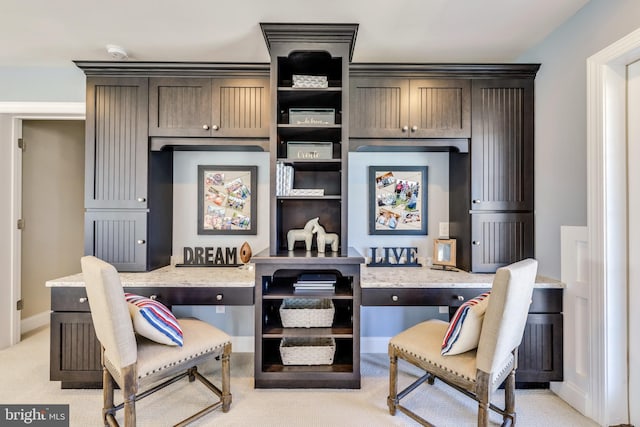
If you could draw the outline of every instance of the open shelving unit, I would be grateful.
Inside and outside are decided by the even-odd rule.
[[[283,387],[288,388],[360,388],[359,334],[360,288],[360,268],[363,258],[348,246],[347,217],[349,64],[357,30],[356,24],[260,24],[271,55],[271,76],[272,124],[270,138],[271,214],[270,248],[252,258],[256,266],[256,299],[255,386],[259,388]],[[335,309],[331,325],[324,327],[284,327],[278,310],[285,300],[297,298],[330,299]],[[284,358],[279,347],[284,340],[292,338],[312,343],[322,339],[329,339],[336,345],[331,363],[294,364]],[[296,242],[293,250],[288,251],[287,232],[292,229],[302,229],[308,221],[317,217],[327,233],[339,235],[339,250],[333,253],[328,245],[323,253],[319,253],[315,236],[309,252],[303,242]],[[334,274],[337,278],[334,291],[296,291],[294,284],[302,274]],[[279,187],[277,172],[282,165],[292,169],[293,189],[322,190],[322,195],[294,195]],[[286,148],[290,142],[321,147],[322,154],[311,151],[295,156]],[[301,87],[293,81],[299,76],[321,76],[327,83]],[[323,120],[293,120],[292,110],[312,113],[319,111],[325,114]]]

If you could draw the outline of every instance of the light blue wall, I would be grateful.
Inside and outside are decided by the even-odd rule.
[[[69,67],[53,68],[0,68],[0,102],[85,102],[85,74],[78,68],[73,65]]]

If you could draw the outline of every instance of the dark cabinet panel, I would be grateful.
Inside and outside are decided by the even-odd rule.
[[[90,313],[72,312],[53,312],[51,316],[50,367],[50,380],[57,380],[62,382],[62,388],[101,388],[102,371],[101,366],[101,348],[94,331]]]
[[[471,148],[471,197],[473,210],[533,210],[533,176],[534,160],[533,131],[533,79],[487,79],[473,81],[472,97],[473,101],[473,118]]]
[[[563,381],[563,346],[562,342],[563,330],[563,321],[561,313],[552,313],[550,314],[529,314],[522,341],[518,351],[518,363],[516,377],[516,382],[538,382]]]
[[[269,78],[184,78],[177,77],[173,78],[150,78],[149,121],[149,135],[171,137],[246,137],[267,138],[269,134]]]
[[[116,211],[101,210],[97,211],[86,211],[85,216],[85,254],[93,255],[112,264],[120,271],[145,271],[147,267],[147,213],[143,211]]]
[[[149,117],[149,136],[209,136],[212,117],[211,78],[150,78]]]
[[[471,257],[472,261],[471,270],[475,272],[493,272],[500,267],[526,258],[534,256],[534,222],[533,213],[514,213],[505,212],[501,213],[475,213],[471,215]]]
[[[147,208],[147,157],[148,153],[147,128],[148,78],[106,78],[88,77],[87,85],[85,203],[85,208]]]
[[[395,78],[361,78],[351,79],[350,138],[468,138],[470,134],[470,80],[460,79],[417,79]]]

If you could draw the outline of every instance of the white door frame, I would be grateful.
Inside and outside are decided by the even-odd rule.
[[[5,305],[1,311],[9,314],[9,345],[13,345],[19,342],[21,333],[20,320],[20,312],[16,310],[15,303],[21,296],[21,279],[20,275],[21,265],[21,235],[15,226],[21,216],[22,184],[22,152],[17,146],[17,141],[22,135],[22,120],[85,120],[85,102],[0,102],[0,114],[8,114],[11,119],[11,128],[9,134],[5,133],[0,135],[0,141],[5,140],[11,144],[11,216],[10,251],[11,255],[10,270],[8,274],[4,273],[0,277],[0,299]]]
[[[626,144],[626,67],[640,58],[640,28],[587,59],[587,163],[588,185],[587,216],[589,251],[589,277],[591,301],[591,353],[592,357],[591,378],[590,413],[586,414],[602,425],[614,425],[628,422],[628,418],[627,313],[628,262],[627,257],[627,207],[626,166],[627,161]]]

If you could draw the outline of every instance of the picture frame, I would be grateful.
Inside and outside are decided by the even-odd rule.
[[[428,166],[369,166],[369,234],[412,235],[427,235],[427,178]]]
[[[456,267],[456,239],[434,239],[434,246],[432,262],[433,266],[439,266],[444,269],[447,269],[447,267]]]
[[[198,195],[197,199],[198,207],[197,224],[198,235],[226,235],[257,234],[256,224],[257,220],[256,210],[257,206],[257,166],[198,165]]]

